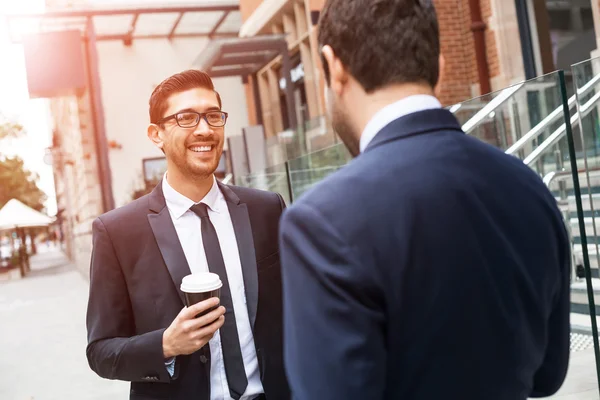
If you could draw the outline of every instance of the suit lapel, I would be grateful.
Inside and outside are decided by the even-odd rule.
[[[162,180],[150,195],[149,201],[151,213],[147,215],[149,222],[162,256],[176,289],[183,304],[185,304],[185,299],[180,287],[183,277],[190,274],[190,270],[169,212],[167,208],[162,190]]]
[[[253,330],[256,317],[258,301],[258,277],[255,250],[253,238],[253,234],[247,206],[245,203],[241,203],[239,198],[228,186],[219,183],[219,186],[226,200],[234,230],[240,258],[246,295],[246,301],[251,325]]]

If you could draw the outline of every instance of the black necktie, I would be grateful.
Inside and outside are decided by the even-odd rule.
[[[219,275],[223,283],[220,296],[220,304],[226,308],[224,325],[220,329],[221,344],[224,360],[225,370],[231,397],[236,400],[240,398],[245,391],[248,383],[244,367],[234,311],[232,298],[225,265],[216,231],[208,215],[207,205],[200,203],[193,206],[189,209],[201,218],[201,231],[204,249],[210,271]]]

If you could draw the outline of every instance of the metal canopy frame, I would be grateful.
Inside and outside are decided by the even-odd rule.
[[[123,25],[123,18],[129,17],[129,23],[119,32],[104,33],[98,28],[101,24],[95,21],[96,31],[96,41],[122,40],[127,46],[137,39],[152,39],[165,38],[170,40],[178,38],[205,37],[212,39],[237,37],[241,21],[238,2],[199,5],[195,6],[174,6],[107,9],[98,8],[57,10],[42,13],[16,14],[6,15],[11,42],[19,42],[20,38],[14,29],[20,22],[30,26],[30,30],[26,28],[22,34],[33,34],[71,29],[79,29],[84,33],[89,20],[108,19],[113,18],[113,25]],[[149,17],[154,18],[166,18],[166,29],[161,29],[157,32],[135,33],[140,21],[140,17]],[[188,29],[178,32],[186,17],[192,18],[199,13],[206,13],[219,14],[215,21],[210,21],[206,24],[200,22],[199,30]]]
[[[257,79],[257,72],[280,54],[282,58],[282,75],[287,83],[292,82],[291,75],[291,63],[286,36],[282,34],[273,34],[246,38],[226,39],[213,40],[194,61],[194,67],[207,72],[212,78],[223,77],[240,76],[244,79],[253,76],[253,89],[258,122],[262,121],[262,116]],[[292,130],[297,128],[297,121],[293,88],[291,84],[286,84],[285,93],[289,126]]]

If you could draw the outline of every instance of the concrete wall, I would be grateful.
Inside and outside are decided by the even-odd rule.
[[[148,100],[155,86],[170,75],[190,68],[194,59],[207,44],[207,40],[194,38],[169,41],[165,39],[137,40],[129,47],[118,41],[102,42],[98,44],[99,67],[107,140],[116,142],[121,148],[110,149],[109,156],[115,205],[118,207],[128,203],[134,190],[140,188],[142,183],[142,159],[163,156],[162,152],[155,148],[146,135],[146,129],[149,122],[148,109]],[[223,100],[223,109],[230,114],[225,135],[240,135],[243,127],[248,126],[248,121],[245,91],[240,77],[214,79],[215,85]]]

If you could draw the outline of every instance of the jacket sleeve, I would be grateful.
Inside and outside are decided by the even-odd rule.
[[[163,329],[150,332],[135,336],[134,318],[125,279],[110,237],[102,221],[98,217],[93,224],[93,246],[90,270],[90,288],[86,321],[88,333],[87,358],[91,369],[104,378],[128,381],[161,382],[171,382],[165,363],[162,346]]]
[[[547,397],[552,395],[558,391],[565,379],[568,367],[570,347],[570,272],[571,260],[570,245],[568,236],[565,231],[562,239],[563,246],[563,260],[558,289],[555,299],[555,303],[548,322],[548,336],[545,356],[542,364],[535,375],[533,390],[529,397]]]
[[[358,399],[379,399],[384,397],[386,372],[385,329],[385,317],[381,287],[368,261],[359,259],[357,250],[347,243],[317,210],[303,204],[296,204],[285,212],[281,222],[280,243],[283,277],[285,366],[294,398],[300,400],[353,398]]]

